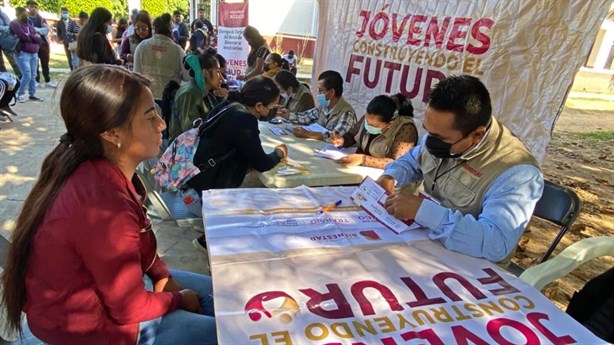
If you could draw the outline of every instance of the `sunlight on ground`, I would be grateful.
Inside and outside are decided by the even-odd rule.
[[[568,97],[566,101],[565,106],[573,109],[586,110],[614,111],[614,101],[606,99],[590,98],[582,98]],[[612,115],[614,119],[614,113],[610,114]]]
[[[580,167],[597,173],[614,173],[614,170],[608,169],[603,167],[599,167],[584,165],[580,165]]]
[[[14,129],[3,130],[3,137],[1,141],[1,151],[3,155],[8,155],[13,156],[20,152],[29,147],[33,140],[33,138],[27,133],[14,128]],[[32,124],[26,123],[19,124],[25,127],[30,127]],[[47,131],[45,128],[39,131]]]
[[[9,174],[0,174],[0,187],[2,187],[9,183],[13,185],[20,185],[22,184],[31,182],[36,181],[36,177],[27,177],[15,174],[7,173]]]
[[[9,219],[9,220],[4,221],[3,225],[2,226],[2,230],[11,231],[15,228],[15,224],[16,224],[14,220]]]

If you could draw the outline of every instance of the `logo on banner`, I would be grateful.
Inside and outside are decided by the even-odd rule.
[[[421,339],[433,344],[444,344],[443,340],[451,333],[459,344],[517,343],[524,338],[524,343],[541,344],[540,336],[555,344],[571,344],[577,341],[563,329],[559,329],[550,322],[550,316],[536,310],[536,304],[491,268],[482,268],[484,275],[470,280],[455,272],[440,272],[433,274],[430,280],[433,285],[409,275],[398,277],[400,285],[368,280],[321,283],[316,287],[298,288],[296,292],[306,299],[304,306],[309,316],[320,318],[303,325],[296,323],[291,327],[300,326],[305,337],[312,342],[350,340],[355,344],[365,345],[361,340],[368,334],[372,336],[380,335],[381,345],[399,344],[391,338],[391,332],[398,332],[403,340]],[[245,311],[253,322],[261,321],[264,314],[268,319],[276,318],[288,325],[299,312],[299,306],[296,300],[284,291],[270,291],[255,295],[245,304]],[[283,337],[287,344],[291,344],[293,335],[289,329],[273,332],[278,336]],[[266,333],[249,335],[251,340],[260,340],[262,345],[268,343]]]
[[[291,322],[294,316],[296,316],[299,312],[299,306],[295,299],[283,291],[271,291],[269,292],[261,293],[251,298],[245,305],[245,311],[253,322],[261,321],[263,314],[268,318],[273,318],[278,316],[280,321],[287,324]],[[266,301],[269,306],[279,305],[277,307],[273,307],[270,312],[264,305]]]
[[[365,231],[360,231],[360,235],[362,235],[365,239],[369,240],[373,240],[373,241],[377,240],[381,240],[380,236],[373,230],[363,230]]]

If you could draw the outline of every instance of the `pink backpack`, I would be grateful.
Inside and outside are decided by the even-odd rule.
[[[211,117],[205,122],[179,135],[165,151],[158,161],[155,170],[154,176],[157,184],[165,189],[173,191],[177,191],[182,188],[190,179],[221,162],[234,153],[236,149],[232,150],[217,158],[211,158],[206,163],[199,166],[194,165],[193,159],[197,149],[200,137],[219,120],[224,112],[236,103],[228,105]]]

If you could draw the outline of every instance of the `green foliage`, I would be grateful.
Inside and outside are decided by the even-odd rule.
[[[144,10],[148,11],[152,19],[164,13],[168,13],[172,15],[172,12],[178,9],[182,11],[182,13],[187,14],[189,5],[187,0],[142,0],[141,5]]]
[[[94,9],[98,7],[103,7],[109,9],[111,12],[113,8],[113,0],[90,0],[86,1],[80,0],[62,0],[63,4],[62,6],[67,7],[71,16],[76,17],[82,11],[88,12],[86,13],[91,14]]]
[[[124,18],[128,20],[129,21],[130,20],[129,16],[130,12],[130,9],[128,9],[128,0],[114,0],[112,1],[112,5],[113,7],[109,9],[112,13],[116,23],[120,18]]]
[[[72,17],[77,17],[80,11],[84,11],[90,14],[96,7],[103,7],[109,9],[112,13],[116,21],[123,17],[129,20],[128,0],[90,0],[86,1],[80,0],[36,0],[39,5],[39,9],[45,11],[60,14],[60,7],[67,7]],[[175,10],[180,10],[184,15],[188,15],[189,4],[189,0],[142,0],[142,9],[147,10],[153,18],[167,12],[171,14]],[[12,7],[25,7],[27,0],[8,0]]]
[[[603,141],[614,140],[614,131],[598,131],[596,132],[583,132],[573,133],[573,135],[579,138],[594,141]]]

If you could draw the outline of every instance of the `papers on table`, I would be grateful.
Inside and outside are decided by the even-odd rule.
[[[308,126],[303,126],[304,129],[308,130],[313,132],[324,133],[328,131],[328,129],[322,126],[317,123],[313,123]]]
[[[356,147],[350,148],[339,148],[327,143],[321,149],[316,151],[316,156],[335,160],[339,159],[356,152]]]
[[[398,234],[409,229],[408,224],[396,218],[388,213],[384,206],[384,203],[388,195],[384,189],[376,183],[373,179],[366,177],[363,181],[352,194],[351,198],[355,204],[363,208],[368,213],[394,232]]]
[[[283,136],[288,135],[282,128],[274,127],[269,127],[269,129],[274,135],[279,136]]]

